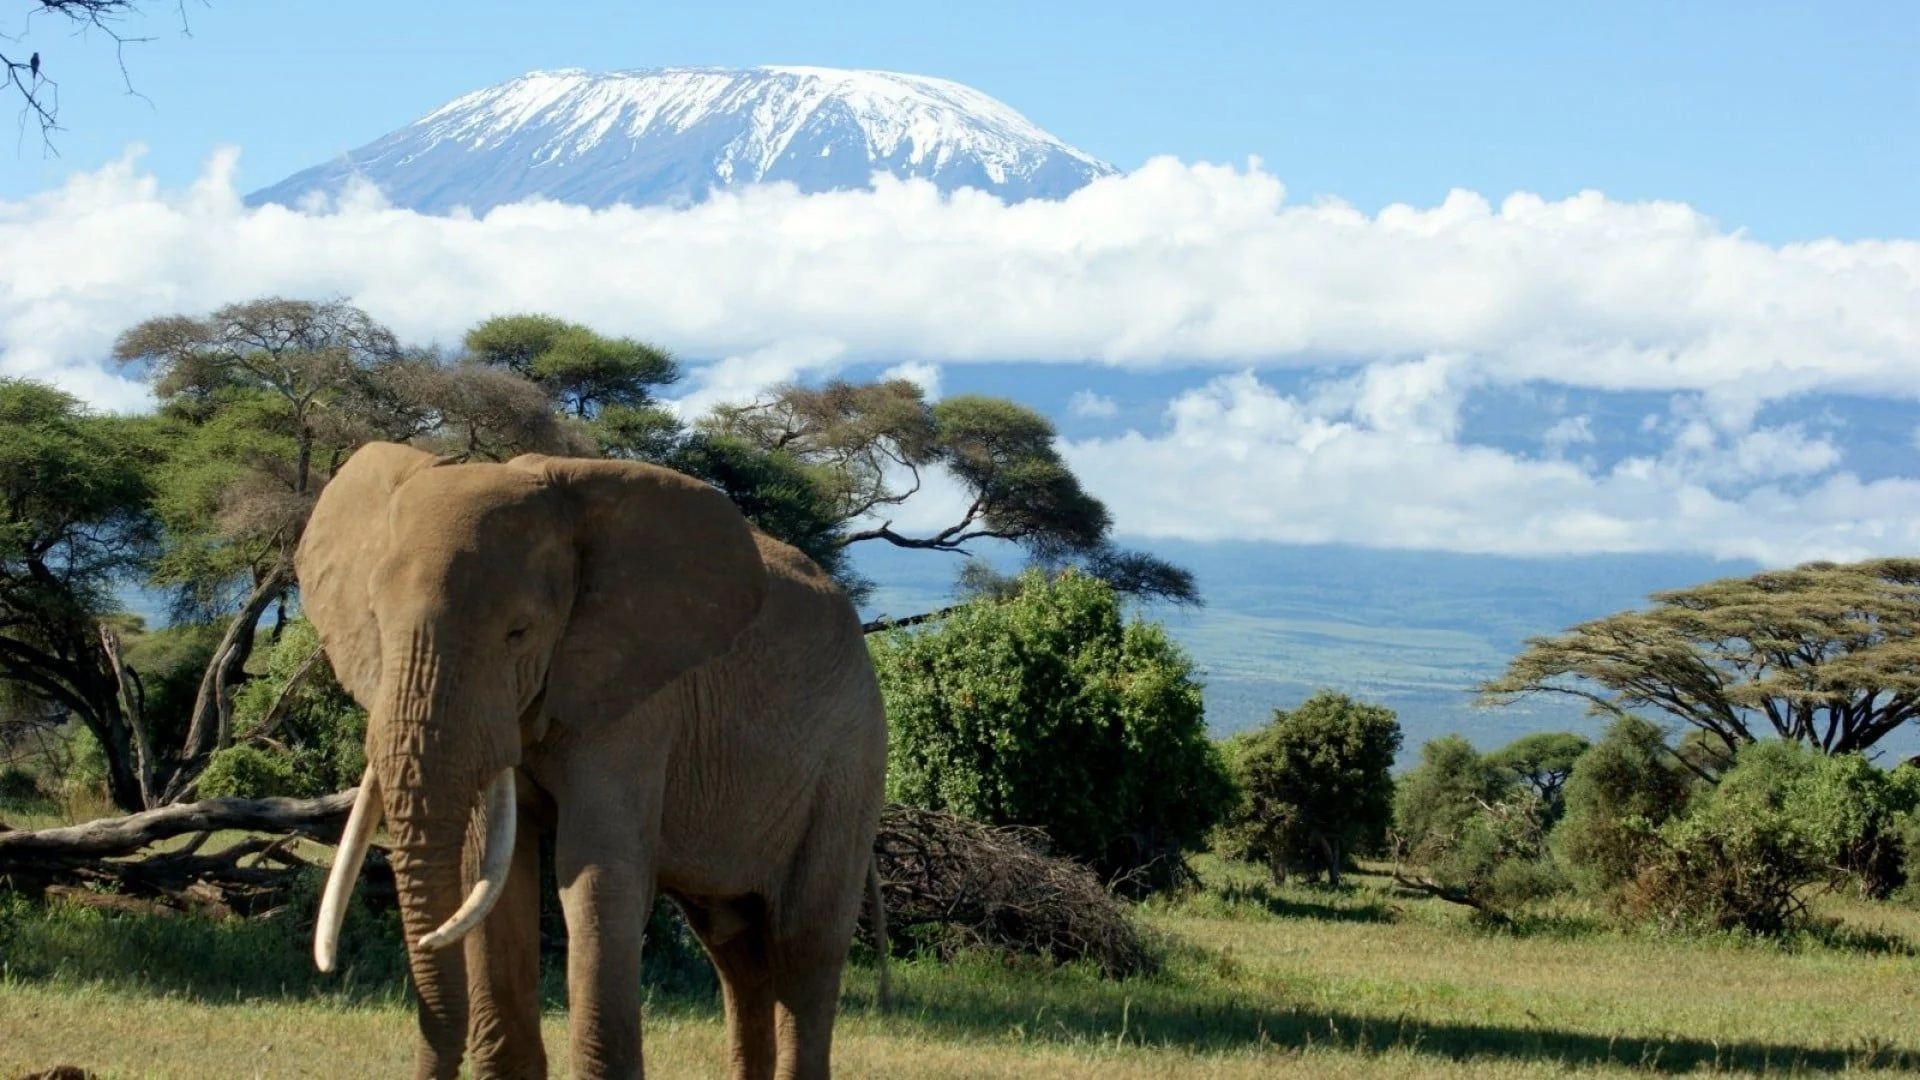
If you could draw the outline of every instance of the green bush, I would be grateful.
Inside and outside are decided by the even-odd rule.
[[[1684,809],[1693,786],[1692,778],[1667,748],[1663,731],[1645,720],[1629,716],[1615,720],[1596,744],[1579,758],[1565,787],[1565,816],[1551,836],[1555,853],[1575,885],[1588,895],[1605,895],[1636,877],[1658,844],[1658,829]]]
[[[891,726],[889,798],[990,823],[1044,828],[1057,852],[1082,860],[1109,877],[1128,875],[1140,887],[1160,887],[1187,876],[1180,853],[1198,846],[1231,805],[1235,796],[1218,749],[1206,736],[1201,696],[1190,661],[1157,624],[1126,620],[1110,586],[1072,570],[1052,579],[1030,571],[1018,595],[1002,602],[972,602],[930,629],[896,631],[869,638]]]
[[[249,744],[238,744],[213,753],[200,777],[196,794],[203,798],[226,797],[262,798],[267,797],[295,797],[309,794],[307,786],[297,772],[293,755]]]
[[[1634,878],[1621,884],[1616,901],[1626,913],[1672,925],[1775,935],[1804,920],[1808,890],[1854,883],[1870,896],[1885,896],[1901,883],[1904,841],[1920,797],[1920,772],[1904,768],[1888,773],[1855,754],[1828,755],[1791,741],[1768,740],[1743,747],[1716,784],[1696,794],[1685,812],[1661,825]]]
[[[1428,875],[1442,893],[1461,900],[1490,915],[1505,915],[1522,905],[1563,892],[1569,885],[1548,848],[1547,804],[1532,787],[1517,788],[1499,801],[1485,804],[1461,824],[1448,843],[1430,842],[1426,850]]]
[[[1221,853],[1267,864],[1276,883],[1283,883],[1289,869],[1309,865],[1323,867],[1330,883],[1336,883],[1349,855],[1382,847],[1392,817],[1394,784],[1389,772],[1402,739],[1396,716],[1390,709],[1360,703],[1342,694],[1322,690],[1293,711],[1276,710],[1269,724],[1229,740],[1225,749],[1240,799],[1221,831]]]
[[[324,656],[307,666],[319,648],[317,634],[305,619],[290,620],[276,643],[261,651],[260,671],[235,694],[233,728],[242,739],[269,722],[269,716],[289,682],[307,668],[286,701],[271,736],[287,750],[277,751],[297,778],[295,794],[311,797],[355,787],[364,771],[365,713],[336,681]]]
[[[1430,860],[1438,852],[1452,846],[1462,829],[1480,813],[1483,806],[1499,802],[1512,792],[1515,782],[1510,774],[1489,762],[1466,739],[1454,734],[1431,740],[1421,747],[1419,765],[1398,780],[1395,794],[1394,815],[1396,839],[1402,854],[1422,863]]]

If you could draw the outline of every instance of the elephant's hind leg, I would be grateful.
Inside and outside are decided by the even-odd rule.
[[[774,975],[775,1017],[779,1060],[776,1075],[780,1080],[826,1080],[830,1075],[831,1045],[845,952],[844,943],[836,953],[806,948],[799,950],[783,949],[776,957]]]
[[[778,1063],[776,1074],[781,1080],[825,1080],[830,1074],[831,1045],[843,971],[864,890],[867,854],[862,850],[858,861],[830,851],[827,858],[797,860],[797,873],[782,909],[770,912],[769,954],[772,964]],[[853,872],[821,873],[816,868],[821,865],[859,867]]]
[[[522,810],[513,861],[502,897],[488,916],[465,941],[470,984],[469,1052],[476,1080],[545,1080],[549,1071],[540,1032],[539,972],[539,823]]]
[[[745,901],[684,904],[690,924],[699,936],[719,974],[728,1029],[732,1080],[773,1080],[776,1060],[774,983],[767,946],[765,904],[756,897]]]

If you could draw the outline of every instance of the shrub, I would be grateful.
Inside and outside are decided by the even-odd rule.
[[[1668,924],[1775,934],[1787,929],[1804,917],[1807,889],[1857,881],[1869,895],[1884,896],[1899,884],[1902,834],[1920,798],[1920,784],[1904,769],[1888,774],[1856,754],[1829,755],[1782,739],[1743,746],[1717,784],[1696,796],[1687,811],[1658,829],[1658,845],[1648,851],[1638,874],[1622,886],[1618,900],[1624,911]]]
[[[1501,801],[1512,791],[1514,782],[1509,774],[1493,766],[1468,741],[1456,734],[1431,740],[1421,747],[1419,764],[1399,780],[1395,794],[1395,830],[1401,852],[1423,862],[1435,852],[1451,845],[1462,829],[1487,805]]]
[[[244,739],[271,723],[272,730],[263,732],[288,749],[281,752],[298,779],[297,794],[311,797],[356,786],[364,770],[365,713],[336,681],[325,657],[314,658],[319,647],[317,634],[308,622],[299,618],[288,623],[277,642],[264,651],[263,670],[235,695],[233,723],[237,738]],[[288,684],[298,676],[300,682],[281,700]],[[277,702],[282,706],[278,718],[270,716]]]
[[[242,797],[246,798],[293,797],[307,794],[306,786],[297,774],[292,755],[249,744],[238,744],[213,753],[200,776],[197,791],[198,797]]]
[[[1545,802],[1532,787],[1520,787],[1499,801],[1481,805],[1445,843],[1431,836],[1425,850],[1427,872],[1433,891],[1490,915],[1505,916],[1521,905],[1559,893],[1569,885],[1548,848],[1549,827]]]
[[[869,638],[891,726],[888,796],[896,802],[950,812],[988,824],[1033,826],[1044,830],[1056,850],[1084,862],[1110,878],[1126,876],[1142,887],[1164,886],[1187,875],[1180,853],[1198,845],[1229,808],[1234,794],[1218,749],[1206,736],[1200,691],[1190,661],[1157,624],[1125,619],[1113,590],[1097,579],[1069,571],[1052,580],[1030,571],[1017,597],[968,604],[931,629],[895,631]]]
[[[1692,787],[1691,777],[1666,748],[1664,732],[1645,720],[1629,716],[1616,720],[1597,743],[1577,760],[1565,789],[1565,816],[1551,837],[1556,854],[1577,887],[1590,894],[1602,895],[1633,879],[1657,845],[1657,829],[1683,810]]]
[[[1229,741],[1228,758],[1241,799],[1222,830],[1222,853],[1266,863],[1277,883],[1283,882],[1289,868],[1307,864],[1323,866],[1329,883],[1336,883],[1349,854],[1382,846],[1392,817],[1394,784],[1389,771],[1402,739],[1395,713],[1383,707],[1362,704],[1342,694],[1323,690],[1292,711],[1276,710],[1269,724]]]

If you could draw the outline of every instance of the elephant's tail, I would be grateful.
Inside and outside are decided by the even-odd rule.
[[[891,1011],[891,992],[889,966],[889,956],[890,952],[885,909],[877,867],[878,858],[871,858],[867,870],[867,888],[870,919],[876,962],[877,981],[876,1002],[882,1012]]]

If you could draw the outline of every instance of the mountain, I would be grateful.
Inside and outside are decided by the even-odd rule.
[[[314,192],[333,196],[356,174],[378,185],[394,205],[437,214],[463,205],[476,213],[533,196],[591,206],[697,203],[713,192],[758,182],[789,181],[804,193],[866,188],[874,171],[933,180],[944,192],[971,186],[1010,202],[1061,197],[1116,169],[1044,132],[1011,107],[957,82],[895,73],[802,67],[761,67],[748,69],[676,68],[600,73],[572,70],[536,72],[466,95],[336,160],[306,169],[249,196],[248,203],[296,205]]]

